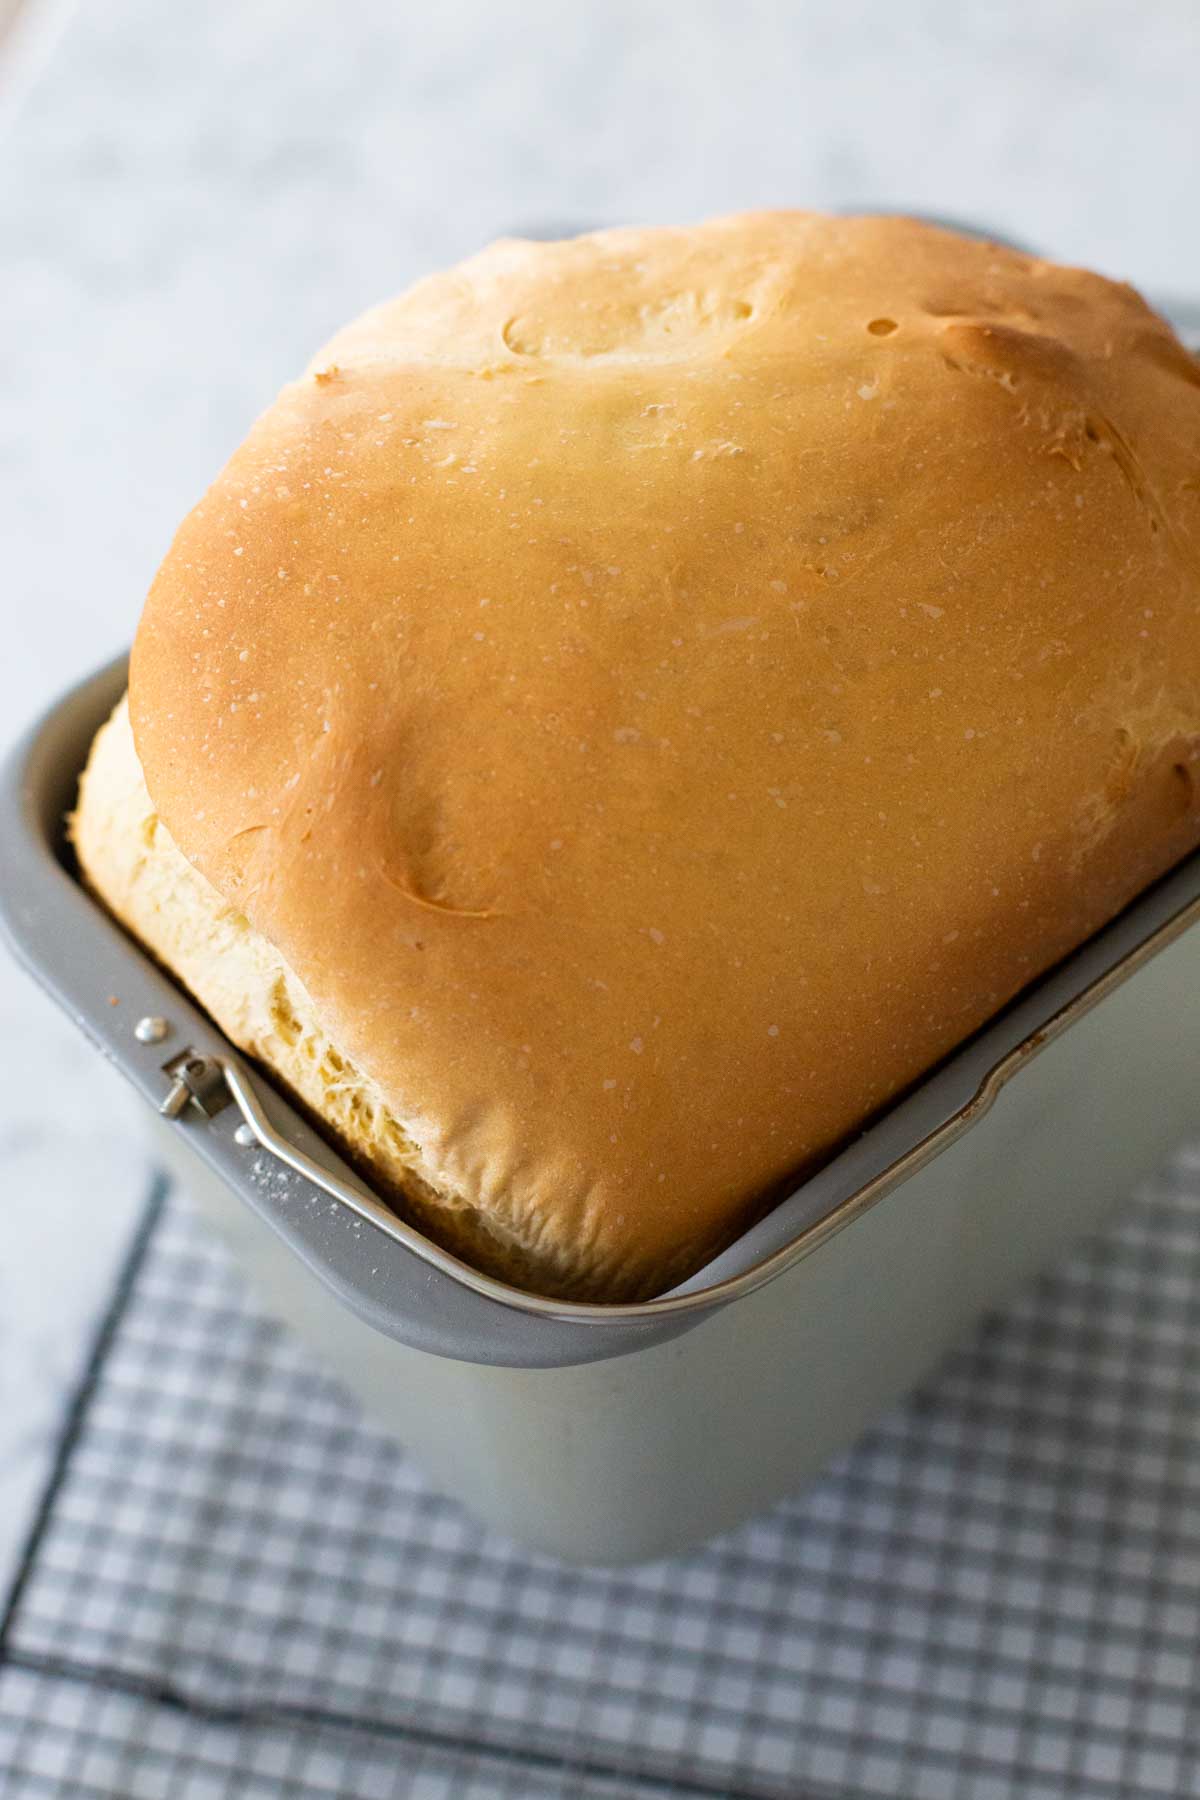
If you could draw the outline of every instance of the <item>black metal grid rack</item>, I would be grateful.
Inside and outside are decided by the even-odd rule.
[[[284,1331],[260,1313],[226,1254],[158,1182],[65,1427],[57,1462],[0,1629],[0,1793],[15,1800],[296,1800],[695,1799],[1105,1800],[1200,1793],[1200,1152],[1184,1152],[1119,1221],[952,1357],[932,1384],[889,1416],[803,1496],[689,1558],[621,1571],[577,1571],[513,1551],[432,1493],[398,1447],[363,1419]]]

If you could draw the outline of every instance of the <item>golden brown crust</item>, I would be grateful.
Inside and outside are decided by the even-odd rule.
[[[351,325],[264,417],[180,532],[150,595],[134,651],[133,728],[153,800],[183,853],[296,972],[330,1036],[374,1082],[437,1185],[583,1291],[639,1295],[695,1266],[738,1229],[771,1184],[825,1152],[1200,839],[1200,371],[1133,290],[902,220],[764,213],[680,231],[617,231],[557,245],[503,243]]]
[[[89,884],[118,919],[185,985],[235,1045],[263,1062],[383,1196],[446,1245],[491,1273],[553,1293],[577,1291],[577,1272],[542,1255],[534,1265],[521,1241],[505,1228],[504,1219],[463,1206],[456,1192],[440,1187],[376,1085],[330,1037],[301,981],[235,905],[230,905],[180,851],[152,804],[133,742],[125,697],[96,735],[81,781],[77,809],[69,821],[71,839]]]

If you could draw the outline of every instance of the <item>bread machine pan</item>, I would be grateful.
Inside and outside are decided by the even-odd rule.
[[[18,957],[161,1115],[157,1152],[229,1242],[274,1311],[308,1339],[354,1394],[414,1450],[439,1485],[514,1539],[578,1562],[624,1562],[685,1548],[794,1489],[912,1384],[973,1320],[1104,1215],[1200,1118],[1195,1026],[1200,1010],[1200,855],[1188,860],[993,1022],[711,1264],[660,1300],[619,1307],[568,1305],[524,1295],[459,1264],[385,1210],[261,1072],[248,1070],[219,1031],[84,890],[73,871],[63,828],[92,736],[125,684],[121,660],[69,692],[17,746],[0,778],[1,918]]]

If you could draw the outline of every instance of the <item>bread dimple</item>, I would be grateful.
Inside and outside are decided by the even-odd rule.
[[[570,1270],[579,1291],[640,1294],[695,1265],[740,1228],[788,1173],[811,1164],[1200,838],[1200,395],[1193,361],[1131,289],[906,221],[763,213],[675,231],[612,231],[554,246],[503,242],[341,332],[260,422],[179,534],[149,597],[133,656],[133,730],[153,801],[182,852],[293,969],[331,1037],[374,1082],[441,1187]]]

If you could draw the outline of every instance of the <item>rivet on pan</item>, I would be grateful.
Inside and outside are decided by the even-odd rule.
[[[169,1027],[166,1020],[159,1016],[149,1015],[139,1019],[134,1028],[134,1035],[138,1042],[145,1044],[158,1044],[168,1035]]]
[[[256,1135],[248,1123],[241,1123],[234,1132],[234,1140],[237,1145],[244,1148],[254,1146],[258,1141]]]

